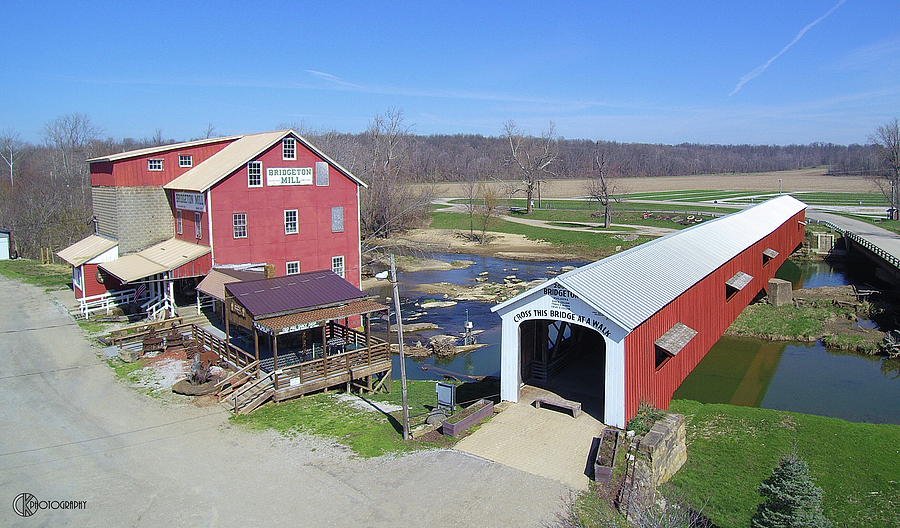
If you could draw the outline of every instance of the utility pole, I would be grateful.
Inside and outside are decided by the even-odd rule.
[[[391,273],[390,281],[392,285],[395,310],[395,316],[397,327],[398,340],[400,359],[402,398],[403,426],[403,440],[409,440],[409,415],[408,402],[407,381],[404,348],[403,331],[403,326],[398,284],[396,272],[395,258],[392,253],[390,257]]]

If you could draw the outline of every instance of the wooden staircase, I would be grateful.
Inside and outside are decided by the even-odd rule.
[[[255,362],[246,366],[220,382],[221,386],[219,394],[221,402],[230,410],[236,414],[248,414],[272,398],[275,393],[274,373],[266,373],[256,370],[259,364]]]

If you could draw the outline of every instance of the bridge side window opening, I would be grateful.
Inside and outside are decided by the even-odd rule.
[[[233,238],[238,239],[247,238],[248,234],[247,213],[233,213]]]
[[[199,240],[202,238],[202,214],[199,212],[195,212],[194,214],[195,234],[195,238]]]
[[[343,278],[345,277],[345,261],[344,256],[334,256],[332,259],[332,271],[339,276]]]
[[[698,332],[684,324],[680,322],[674,325],[670,329],[654,342],[655,362],[655,367],[657,371],[662,368],[668,360],[674,357],[688,345]]]
[[[764,268],[766,266],[780,254],[772,248],[768,248],[763,251],[762,256],[762,260]]]
[[[247,164],[248,183],[248,187],[253,188],[262,187],[262,163],[259,161],[252,161]]]
[[[178,159],[180,168],[188,168],[193,166],[192,155],[179,155]]]
[[[296,140],[293,138],[285,138],[282,142],[283,156],[283,160],[296,160]]]
[[[300,261],[290,261],[286,263],[286,275],[300,274]]]
[[[752,276],[743,272],[738,272],[725,283],[725,293],[726,301],[730,301],[735,295],[746,287],[753,280]]]
[[[284,227],[286,235],[295,234],[299,234],[299,223],[298,210],[284,210]]]
[[[163,159],[148,159],[148,171],[163,171]]]
[[[183,234],[183,216],[182,209],[181,211],[180,209],[176,211],[176,233],[179,234]]]

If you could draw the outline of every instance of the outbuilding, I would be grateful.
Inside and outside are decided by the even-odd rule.
[[[11,231],[6,229],[0,229],[0,260],[6,260],[10,259],[13,254],[14,250],[12,246],[12,240]]]
[[[666,409],[674,392],[746,306],[760,294],[785,260],[803,243],[806,205],[790,196],[782,196],[741,211],[679,231],[561,275],[492,308],[502,318],[501,371],[501,399],[517,403],[521,388],[526,384],[548,389],[564,399],[578,401],[605,424],[622,427],[635,415],[642,400]]]

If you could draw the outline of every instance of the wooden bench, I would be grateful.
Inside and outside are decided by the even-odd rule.
[[[581,403],[558,398],[538,397],[540,398],[535,399],[533,403],[534,407],[538,408],[547,407],[555,408],[566,412],[570,412],[574,418],[577,418],[582,409]]]

